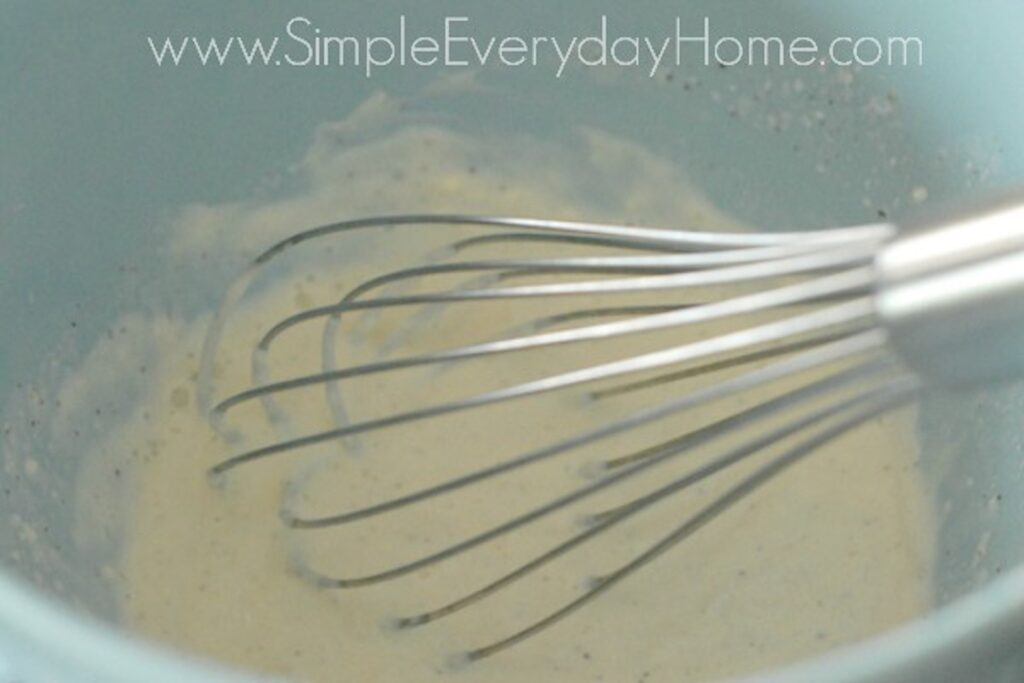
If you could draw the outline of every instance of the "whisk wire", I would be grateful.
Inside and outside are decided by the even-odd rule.
[[[374,505],[350,512],[318,518],[304,518],[290,512],[286,516],[287,523],[296,528],[314,529],[349,523],[395,510],[458,490],[551,458],[688,410],[746,392],[788,376],[871,353],[881,347],[885,336],[876,331],[867,331],[826,344],[784,360],[687,393],[680,397],[552,444],[434,486]],[[779,402],[792,403],[823,390],[836,388],[853,370],[838,373],[834,377],[799,388],[786,397],[765,403],[763,407],[752,407],[747,418],[737,416],[735,423],[729,422],[730,426],[740,426],[761,412],[775,409]],[[616,460],[606,464],[609,468],[617,465]]]
[[[791,395],[786,395],[652,448],[648,456],[632,466],[612,473],[481,533],[414,561],[366,576],[350,578],[336,578],[320,574],[317,583],[326,588],[353,588],[388,581],[443,562],[527,525],[609,487],[620,483],[672,458],[686,453],[720,436],[779,414],[820,395],[827,390],[832,390],[874,377],[888,369],[885,364],[877,363],[857,367],[806,387]],[[788,422],[764,435],[732,449],[665,487],[638,499],[608,514],[599,513],[591,518],[591,527],[579,542],[605,528],[612,519],[625,518],[670,494],[697,483],[779,441],[848,407],[849,400],[816,411],[805,417]],[[578,544],[570,539],[562,550],[552,551],[551,560]]]
[[[680,363],[698,361],[711,356],[751,348],[801,334],[814,332],[835,325],[847,324],[873,314],[872,300],[865,298],[767,324],[672,348],[572,371],[502,388],[463,399],[387,416],[287,440],[249,451],[223,461],[211,468],[211,474],[220,475],[240,465],[296,449],[340,438],[498,403],[568,388],[573,386]]]
[[[826,444],[852,429],[877,416],[910,400],[918,388],[916,380],[908,379],[863,395],[836,408],[835,415],[848,410],[848,415],[815,435],[795,445],[723,493],[699,512],[630,561],[611,572],[592,581],[591,586],[580,596],[521,630],[501,640],[465,653],[466,660],[475,661],[491,656],[556,624],[681,542],[776,476]],[[610,517],[593,529],[583,533],[599,533],[637,510],[631,507]],[[823,411],[815,418],[819,421],[832,417]]]
[[[249,400],[271,394],[326,382],[430,364],[441,363],[570,343],[575,343],[654,331],[666,328],[708,322],[722,318],[772,309],[793,304],[809,302],[837,293],[854,293],[867,287],[871,281],[871,269],[861,268],[826,277],[710,304],[682,308],[635,318],[482,343],[424,355],[389,360],[322,372],[252,388],[221,401],[214,409],[215,414],[222,415],[232,408]]]

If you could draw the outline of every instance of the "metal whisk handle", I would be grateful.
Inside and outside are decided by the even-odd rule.
[[[1024,192],[1018,192],[903,226],[898,235],[875,259],[878,272],[877,310],[884,326],[889,330],[892,344],[907,364],[929,379],[948,385],[961,385],[1024,376]]]

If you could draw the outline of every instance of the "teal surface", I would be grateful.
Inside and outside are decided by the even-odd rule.
[[[928,188],[928,202],[945,201],[1024,181],[1024,4],[1013,1],[860,0],[633,2],[522,0],[518,2],[266,2],[242,1],[147,3],[7,0],[0,13],[0,422],[20,431],[24,386],[55,377],[105,333],[119,310],[178,311],[205,308],[237,264],[223,263],[169,273],[162,249],[167,223],[185,203],[247,200],[290,191],[280,172],[304,153],[318,124],[342,118],[377,89],[407,101],[411,117],[459,128],[563,135],[571,126],[592,125],[635,139],[685,166],[696,184],[727,210],[766,230],[897,219],[913,207],[914,188]],[[653,78],[599,79],[583,68],[556,79],[546,70],[486,69],[478,79],[489,87],[471,94],[435,97],[423,90],[441,74],[440,68],[381,69],[371,80],[356,71],[333,68],[156,67],[146,36],[273,36],[298,14],[339,33],[390,33],[403,13],[413,25],[436,26],[443,15],[468,15],[477,34],[568,35],[594,32],[603,13],[620,32],[661,36],[678,15],[690,27],[707,14],[723,35],[815,36],[824,42],[838,35],[917,35],[925,46],[923,67],[869,67],[844,75],[836,69],[683,65]],[[960,680],[962,670],[935,655],[941,649],[985,680],[1022,680],[1011,655],[1024,643],[1024,627],[1007,612],[1016,599],[1024,615],[1024,578],[1005,579],[1024,558],[1024,393],[1011,386],[985,395],[931,398],[922,412],[924,467],[932,479],[938,508],[948,505],[939,540],[939,602],[952,602],[983,584],[996,583],[948,621],[904,636],[870,654],[836,661],[835,680],[863,681]],[[108,680],[118,672],[87,673],[93,648],[124,648],[120,640],[90,640],[87,648],[45,641],[14,614],[14,594],[36,567],[10,562],[15,583],[0,583],[0,650],[10,641],[26,661],[55,677],[77,668],[79,680]],[[68,474],[59,504],[48,504],[28,488],[0,501],[0,514],[27,513],[53,521],[53,534],[66,536],[74,456],[52,451],[40,440],[40,456],[64,464]],[[110,617],[113,607],[97,581],[81,578],[82,568],[102,561],[68,552],[65,577],[89,612]],[[942,671],[924,679],[914,663],[927,655]],[[40,609],[42,624],[52,615],[76,639],[75,623]],[[978,541],[987,534],[987,554],[975,560]],[[4,525],[0,539],[9,550],[15,542]],[[798,680],[821,680],[817,668]],[[100,433],[110,425],[100,420],[90,427]],[[141,680],[127,667],[122,680]]]

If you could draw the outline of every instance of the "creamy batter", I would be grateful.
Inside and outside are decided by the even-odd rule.
[[[361,576],[435,551],[587,481],[580,473],[588,463],[658,443],[758,400],[753,395],[682,416],[445,498],[341,529],[288,531],[278,518],[282,499],[299,514],[332,514],[393,497],[492,463],[708,382],[703,377],[587,404],[578,394],[553,395],[286,454],[233,471],[221,488],[209,485],[207,468],[236,452],[331,425],[322,388],[290,392],[277,398],[289,420],[271,425],[258,401],[238,408],[224,422],[241,440],[230,443],[213,430],[196,406],[195,384],[205,319],[151,321],[153,344],[162,350],[148,399],[93,460],[105,469],[115,458],[131,483],[128,535],[112,577],[121,592],[123,620],[130,629],[173,645],[259,671],[312,681],[700,681],[774,666],[876,633],[924,611],[928,586],[929,530],[924,499],[916,477],[911,415],[900,413],[875,420],[797,466],[654,563],[540,635],[479,663],[453,670],[449,656],[505,637],[579,595],[586,579],[611,570],[650,545],[750,468],[744,465],[673,498],[480,603],[416,630],[394,631],[387,620],[434,608],[484,584],[579,530],[580,515],[612,508],[686,471],[740,438],[726,440],[453,560],[372,587],[321,590],[295,572],[295,565],[329,576]],[[670,163],[632,145],[589,130],[578,145],[456,135],[436,128],[408,129],[353,145],[351,120],[324,128],[299,171],[307,185],[298,195],[262,204],[194,207],[175,226],[173,244],[180,259],[203,251],[257,245],[306,226],[365,213],[413,211],[467,211],[638,222],[705,228],[736,227],[686,188],[686,178]],[[457,235],[408,229],[334,240],[297,255],[230,318],[214,376],[218,399],[249,386],[249,350],[270,324],[295,311],[331,302],[368,276],[418,261]],[[366,419],[612,357],[620,357],[715,332],[709,327],[606,345],[373,377],[343,386],[353,419]],[[364,316],[345,325],[336,350],[339,366],[425,350],[488,339],[530,319],[575,307],[565,301]],[[273,380],[319,369],[322,325],[308,323],[278,339],[267,358]],[[501,244],[480,248],[479,257],[517,253]],[[463,277],[421,285],[432,290],[468,279]]]

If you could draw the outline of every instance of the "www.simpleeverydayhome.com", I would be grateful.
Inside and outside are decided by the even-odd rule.
[[[616,34],[607,16],[601,16],[594,31],[570,37],[507,35],[475,36],[469,16],[448,16],[436,26],[436,34],[414,31],[403,14],[391,35],[366,36],[327,34],[306,17],[294,16],[283,27],[284,35],[266,39],[237,36],[213,37],[146,37],[151,53],[158,66],[204,65],[221,66],[232,64],[275,67],[347,67],[361,70],[369,79],[377,69],[398,66],[481,67],[491,65],[511,67],[547,67],[559,78],[572,63],[589,67],[610,65],[642,69],[652,78],[662,67],[687,65],[812,66],[832,64],[840,66],[922,66],[924,61],[924,43],[918,36],[863,37],[839,36],[825,43],[806,36],[787,39],[771,36],[717,36],[708,17],[697,27],[688,27],[677,17],[672,31],[656,36]]]

